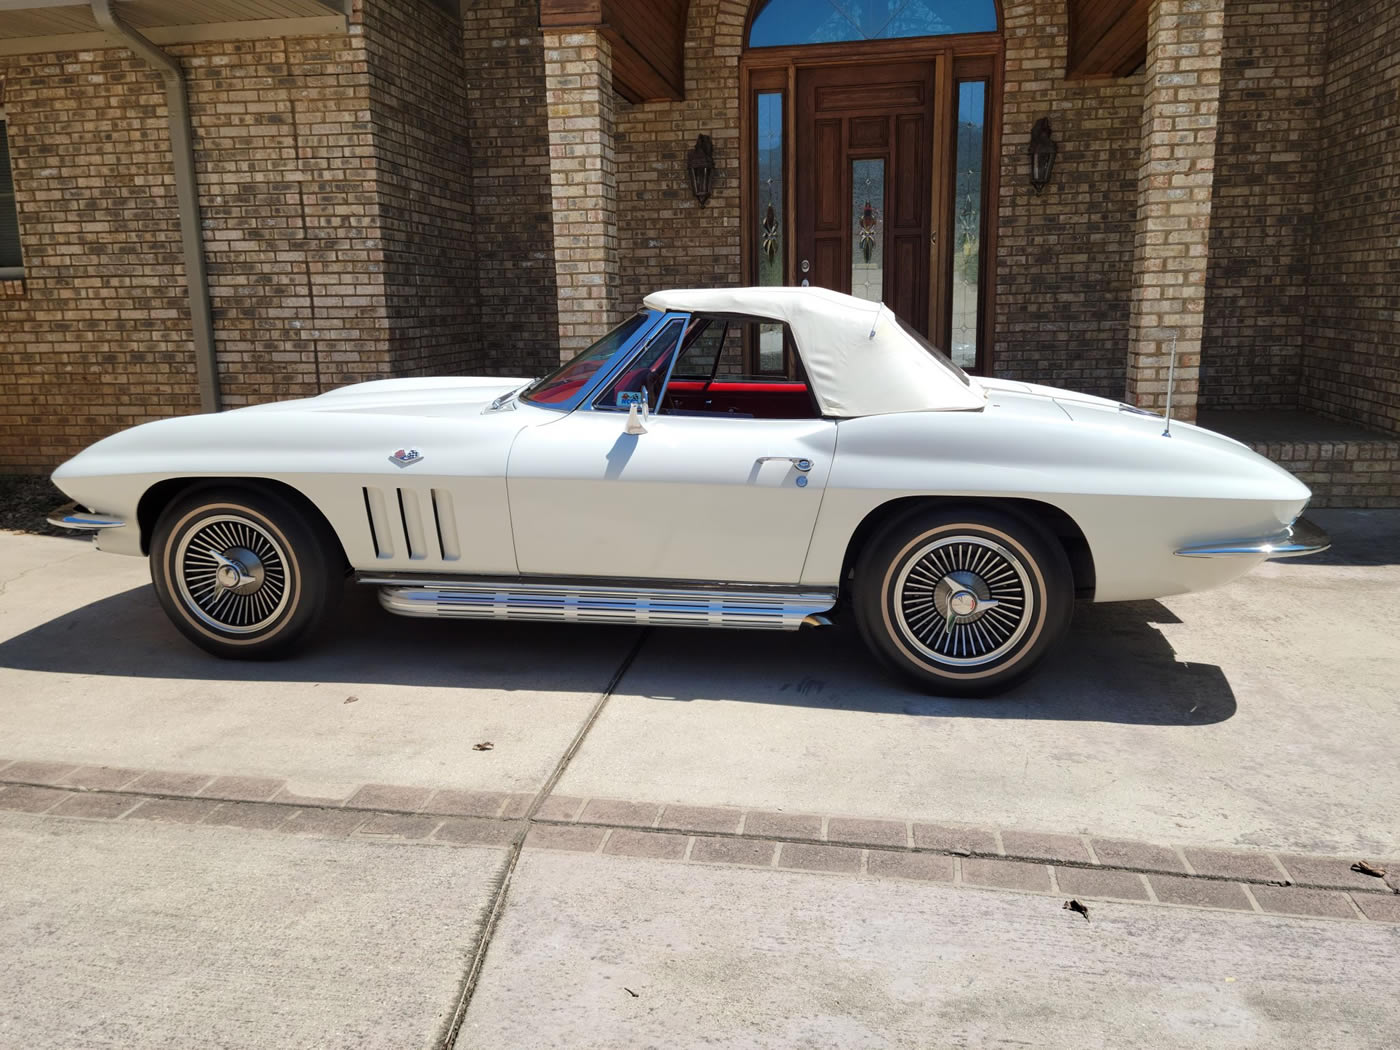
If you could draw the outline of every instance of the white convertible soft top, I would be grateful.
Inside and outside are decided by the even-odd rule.
[[[824,416],[851,417],[901,412],[977,410],[984,406],[987,394],[979,384],[945,360],[939,360],[901,326],[892,311],[883,305],[821,288],[780,287],[660,291],[646,297],[643,305],[654,310],[744,315],[787,322],[795,339],[813,391]]]

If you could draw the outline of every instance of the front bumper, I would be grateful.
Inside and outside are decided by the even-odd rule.
[[[1286,558],[1297,557],[1323,552],[1331,546],[1330,539],[1326,532],[1308,519],[1299,516],[1285,531],[1263,539],[1231,541],[1185,547],[1175,552],[1178,556],[1204,558],[1263,555],[1268,558]]]
[[[61,528],[93,531],[114,528],[124,527],[127,522],[112,516],[91,512],[81,507],[75,502],[70,502],[59,507],[49,513],[46,520],[51,525]]]

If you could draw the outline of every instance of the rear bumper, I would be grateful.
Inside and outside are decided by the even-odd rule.
[[[1283,558],[1298,557],[1322,552],[1330,547],[1330,539],[1324,530],[1306,518],[1298,517],[1290,527],[1275,535],[1261,539],[1230,541],[1185,547],[1175,552],[1178,556],[1200,558],[1247,556],[1263,556],[1267,558]]]
[[[82,508],[75,502],[70,502],[59,507],[49,513],[46,520],[51,525],[61,528],[92,531],[124,527],[127,522],[113,516],[95,513]]]

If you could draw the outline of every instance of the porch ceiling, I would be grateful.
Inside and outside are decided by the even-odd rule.
[[[684,98],[684,40],[689,0],[540,0],[540,25],[550,30],[596,29],[609,40],[612,47],[614,89],[630,102],[667,99],[678,100]]]
[[[277,35],[345,32],[351,0],[121,0],[114,6],[121,19],[155,43],[211,39],[250,38]],[[88,0],[0,0],[0,55],[35,53],[108,46],[111,42],[94,21]]]
[[[1082,77],[1126,77],[1139,69],[1146,62],[1149,0],[1067,0],[1069,17],[1069,42],[1067,75]]]

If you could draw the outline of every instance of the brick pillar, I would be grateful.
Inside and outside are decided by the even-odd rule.
[[[1177,355],[1173,418],[1195,419],[1205,294],[1225,0],[1152,0],[1150,9],[1135,247],[1126,400],[1158,412],[1165,408],[1170,354],[1174,337]]]
[[[548,113],[555,266],[558,294],[558,317],[561,358],[567,360],[594,341],[620,319],[618,309],[619,266],[618,251],[616,163],[614,144],[614,105],[610,44],[595,29],[544,33],[545,72]]]

